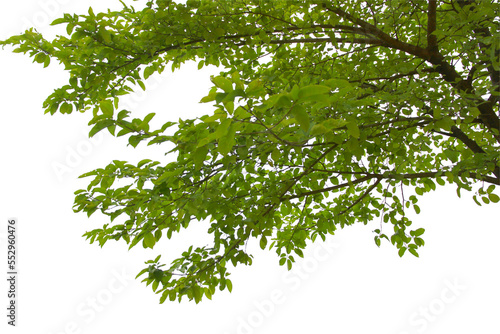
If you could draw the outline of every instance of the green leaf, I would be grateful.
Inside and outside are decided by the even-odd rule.
[[[140,127],[142,127],[150,122],[152,118],[157,114],[153,112],[154,113],[149,113],[144,119],[142,122]]]
[[[163,183],[166,179],[170,177],[174,177],[182,173],[183,169],[179,168],[171,172],[170,170],[166,171],[159,176],[154,183],[158,185],[159,184]]]
[[[259,78],[260,79],[256,79],[249,83],[245,91],[245,93],[249,96],[254,96],[252,95],[256,93],[263,87],[263,83],[261,79]]]
[[[310,121],[309,116],[305,109],[305,108],[300,105],[295,105],[292,109],[292,114],[294,115],[296,122],[301,128],[304,132],[308,130],[310,125]]]
[[[48,57],[45,57],[43,64],[44,62],[44,68],[48,67],[50,64],[51,59],[50,56],[46,56]]]
[[[106,128],[115,124],[115,121],[110,119],[106,119],[97,122],[90,131],[89,133],[89,137],[92,137],[99,132],[105,128]]]
[[[114,115],[113,114],[114,109],[112,101],[108,100],[105,100],[100,102],[99,106],[103,114],[110,118]]]
[[[218,139],[219,139],[227,135],[228,134],[228,130],[230,126],[232,123],[232,119],[228,118],[227,118],[223,120],[222,120],[220,124],[217,128],[215,132],[215,138]]]
[[[202,295],[201,290],[199,286],[194,285],[192,288],[193,294],[194,299],[196,304],[198,304],[201,300]]]
[[[351,136],[355,138],[359,138],[360,136],[360,131],[356,122],[352,121],[350,121],[346,123],[346,125],[348,132]]]
[[[276,102],[275,106],[278,107],[286,108],[290,108],[292,105],[292,103],[290,97],[287,95],[280,95]]]
[[[321,85],[307,85],[309,86],[302,87],[299,89],[298,94],[298,98],[299,100],[303,100],[308,97],[312,96],[319,95],[327,94],[331,89],[330,87]]]
[[[105,28],[101,26],[98,31],[98,34],[101,39],[106,43],[111,43],[111,40],[112,36],[110,32],[105,29]]]
[[[493,193],[489,193],[491,194],[488,194],[488,197],[490,201],[494,203],[498,203],[500,201],[500,197],[497,195]]]
[[[134,136],[130,136],[128,141],[131,146],[135,148],[142,140],[142,137],[139,135],[132,135]]]
[[[402,257],[407,249],[406,247],[401,247],[398,252],[398,254],[401,258]]]
[[[280,159],[281,155],[281,153],[279,149],[274,149],[271,153],[271,157],[275,163]]]
[[[260,240],[260,248],[264,250],[266,248],[267,242],[267,238],[264,236],[262,236]]]
[[[265,31],[261,29],[258,34],[260,39],[265,43],[270,43],[271,39],[269,35]]]
[[[209,288],[206,288],[205,291],[205,296],[210,300],[212,300],[212,293]]]
[[[139,86],[140,86],[143,91],[147,90],[146,89],[146,88],[145,84],[140,80],[138,80],[136,81]]]
[[[144,69],[143,76],[145,80],[149,78],[154,72],[155,74],[156,69],[154,65],[150,65]]]
[[[417,257],[419,257],[419,255],[416,250],[417,249],[411,248],[410,247],[409,251],[411,254]]]
[[[143,244],[144,242],[144,248],[153,248],[156,242],[156,240],[153,234],[154,233],[149,232],[144,235]]]
[[[216,99],[216,94],[217,96],[216,92],[214,92],[204,97],[200,100],[200,103],[207,103],[213,101],[217,100]]]
[[[226,101],[225,103],[224,101],[224,106],[228,113],[228,114],[232,115],[234,111],[234,102],[232,101]]]
[[[193,154],[193,160],[197,169],[202,165],[208,153],[208,148],[207,146],[203,146],[198,148],[197,148]]]
[[[139,168],[148,163],[152,161],[151,159],[145,159],[141,160],[139,163],[138,161],[137,167]]]
[[[213,77],[211,80],[217,87],[222,89],[224,92],[229,93],[233,91],[232,82],[228,79],[224,77],[220,76],[216,76],[218,77]]]
[[[414,241],[417,246],[424,246],[425,243],[423,239],[416,237],[415,236]]]
[[[37,56],[34,57],[34,61],[38,63],[45,63],[45,59],[47,58],[47,55],[42,52],[39,53],[35,55]]]
[[[61,114],[71,114],[72,110],[73,110],[73,106],[70,104],[66,102],[61,105],[60,110]]]
[[[233,124],[231,124],[228,129],[226,135],[222,137],[218,140],[218,149],[219,153],[225,156],[230,152],[235,144],[235,137],[236,129]]]
[[[454,163],[458,162],[459,157],[460,153],[455,151],[448,149],[444,151],[444,153],[449,160]]]
[[[420,228],[416,230],[415,229],[414,234],[415,236],[419,236],[423,234],[425,231],[425,229],[424,228]]]
[[[347,87],[351,87],[351,83],[347,80],[343,79],[330,79],[326,81],[325,80],[325,84],[330,87],[336,89],[334,88],[339,88],[339,89]]]
[[[315,124],[311,129],[311,135],[316,136],[316,135],[320,135],[331,131],[322,124]]]
[[[439,129],[443,129],[447,131],[450,131],[451,127],[455,125],[455,122],[450,118],[452,117],[443,117],[442,119],[438,120],[435,124],[435,126]]]
[[[126,110],[121,110],[118,114],[117,116],[117,120],[122,120],[127,117],[130,113],[130,111]]]
[[[64,23],[68,22],[67,21],[67,19],[65,18],[60,18],[56,19],[49,24],[52,25],[56,25]]]
[[[347,123],[348,122],[342,119],[329,119],[321,123],[323,125],[327,128],[333,130],[345,126]]]
[[[107,127],[108,130],[110,134],[114,136],[115,135],[116,125],[113,124],[113,125]]]
[[[208,136],[204,138],[199,141],[196,147],[197,148],[204,146],[214,141],[215,133],[213,133]]]
[[[73,31],[74,27],[74,24],[70,23],[66,26],[66,31],[68,35],[71,35]]]

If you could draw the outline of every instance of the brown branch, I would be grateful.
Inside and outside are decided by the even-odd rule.
[[[462,142],[472,151],[477,154],[484,154],[486,153],[475,141],[471,139],[461,130],[457,127],[452,125],[451,130],[452,136],[458,139]],[[496,177],[496,178],[500,180],[500,167],[496,166],[493,172],[493,173]]]
[[[348,207],[342,211],[337,215],[341,215],[344,214],[347,212],[360,202],[367,196],[368,196],[371,191],[381,182],[381,178],[377,178],[375,183],[368,188],[361,196]]]
[[[496,70],[493,65],[491,60],[488,60],[487,63],[488,64],[487,68],[490,78],[492,82],[492,86],[490,100],[494,103],[500,99],[500,97],[493,94],[493,92],[500,93],[500,70]],[[490,48],[494,49],[492,51],[498,63],[500,60],[500,50],[498,37],[496,40],[492,38],[492,45],[490,47],[487,45],[482,42],[478,43],[480,49],[483,55],[487,56]],[[490,32],[487,28],[477,28],[473,29],[474,33],[482,37],[490,37],[492,36]]]
[[[426,68],[419,71],[418,70],[414,70],[407,73],[399,74],[393,76],[387,77],[383,77],[365,78],[358,80],[354,80],[350,81],[351,83],[356,82],[374,81],[385,80],[391,82],[397,79],[415,75],[421,73],[431,73],[436,72],[438,71],[434,68]]]
[[[321,193],[328,192],[335,190],[362,183],[375,178],[379,181],[372,185],[371,190],[383,179],[408,179],[406,180],[425,178],[433,178],[442,176],[443,172],[441,171],[433,171],[431,172],[425,172],[405,174],[368,174],[367,176],[363,177],[351,182],[347,182],[339,185],[334,186],[316,190],[304,192],[296,195],[283,197],[282,200],[288,200]],[[469,177],[478,180],[485,181],[492,184],[500,185],[500,179],[481,175],[477,175],[477,173],[469,172],[465,171],[458,174],[464,174],[468,173],[467,177]],[[366,194],[362,196],[366,196]]]
[[[437,65],[436,69],[449,84],[459,91],[463,91],[471,95],[475,92],[474,88],[472,87],[472,83],[467,80],[462,78],[457,72],[453,66],[446,62],[443,56],[438,55],[433,57],[429,60],[432,64]],[[477,97],[472,100],[477,103],[477,107],[480,111],[480,115],[478,118],[491,132],[500,144],[500,119],[493,110],[493,101],[486,101],[481,98]]]
[[[375,175],[370,175],[363,177],[351,182],[347,182],[339,185],[334,186],[321,189],[314,190],[291,196],[284,197],[283,199],[290,200],[290,199],[299,198],[305,196],[313,195],[317,194],[331,191],[343,188],[361,183],[377,177],[379,177]]]
[[[461,130],[457,127],[452,125],[451,130],[452,136],[458,139],[466,145],[469,149],[475,153],[486,153],[475,141],[471,139]]]
[[[437,38],[435,34],[432,33],[436,30],[436,13],[437,5],[436,0],[429,0],[427,17],[428,15],[427,36],[427,48],[431,54],[436,54],[438,53],[438,49]]]
[[[461,77],[452,65],[445,61],[444,57],[438,53],[432,53],[429,49],[425,49],[418,46],[403,42],[390,36],[378,28],[367,22],[353,16],[339,8],[322,2],[324,8],[353,23],[359,26],[368,33],[381,41],[381,45],[400,50],[409,54],[414,55],[435,65],[437,70],[447,82],[451,84],[455,89],[469,93],[474,95],[474,90],[471,84]],[[476,98],[477,106],[481,113],[480,120],[493,134],[500,144],[500,119],[493,110],[493,101],[485,101],[480,98]],[[432,5],[429,3],[431,18],[432,20]],[[431,30],[436,28],[430,22]],[[431,37],[431,47],[433,42]]]
[[[263,126],[266,130],[266,132],[271,134],[273,136],[278,140],[287,145],[298,147],[302,147],[303,145],[303,143],[299,143],[287,141],[288,140],[283,139],[277,135],[273,130],[272,132],[272,128],[268,128],[264,122],[254,113],[249,109],[242,107],[245,110],[257,119],[261,126]]]
[[[454,67],[447,63],[442,55],[431,53],[429,60],[432,64],[437,65],[436,68],[446,81],[450,83],[453,87],[459,91],[464,91],[472,95],[474,94],[471,77],[464,80],[456,71]],[[492,95],[488,101],[485,101],[481,98],[474,99],[481,114],[479,119],[493,134],[499,144],[500,142],[500,118],[493,109],[493,107],[499,97],[494,97],[492,91]],[[496,71],[490,62],[488,69],[492,82],[493,90],[494,91],[500,92],[500,71]],[[483,37],[491,36],[491,34],[487,28],[476,28],[472,30],[477,34]],[[458,0],[457,2],[462,9],[466,6],[475,4],[475,0]],[[479,43],[479,47],[483,53],[487,51],[488,47],[482,43]],[[500,51],[497,56],[500,57]],[[431,5],[429,2],[429,8]]]
[[[374,38],[335,38],[326,37],[322,38],[312,38],[290,39],[286,39],[270,41],[269,44],[282,44],[303,43],[311,43],[326,42],[349,43],[377,45],[382,45],[381,41]]]
[[[365,21],[355,17],[346,12],[341,9],[322,2],[322,4],[327,10],[332,12],[345,19],[361,27],[363,30],[365,32],[380,40],[382,45],[388,46],[405,52],[414,55],[423,59],[428,59],[430,54],[428,50],[399,40],[390,36],[389,35],[373,25]]]

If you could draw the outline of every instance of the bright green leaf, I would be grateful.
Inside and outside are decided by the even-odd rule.
[[[309,130],[310,122],[309,116],[305,108],[300,105],[296,105],[292,108],[292,112],[298,125],[300,125],[301,129],[305,131]]]

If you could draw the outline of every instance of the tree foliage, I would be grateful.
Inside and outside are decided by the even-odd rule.
[[[422,228],[412,230],[408,210],[413,209],[419,214],[418,198],[440,185],[453,184],[460,190],[473,191],[477,204],[500,201],[494,190],[500,182],[499,135],[500,65],[500,6],[495,0],[463,0],[277,1],[237,0],[201,1],[189,0],[185,5],[166,0],[155,0],[140,10],[124,4],[122,10],[82,15],[66,14],[52,23],[65,25],[67,34],[50,41],[33,29],[0,43],[14,45],[14,52],[28,53],[37,62],[47,67],[52,59],[61,62],[70,75],[69,83],[54,91],[43,104],[47,113],[92,112],[90,137],[105,129],[115,136],[127,136],[131,146],[173,143],[170,163],[145,159],[136,164],[114,160],[107,166],[82,175],[92,179],[86,189],[76,191],[74,210],[90,215],[97,211],[110,217],[110,223],[84,234],[91,241],[103,245],[109,240],[124,240],[131,248],[140,243],[145,249],[198,221],[205,222],[214,244],[189,248],[166,269],[157,256],[138,276],[146,274],[145,282],[165,300],[211,298],[217,288],[231,290],[228,265],[251,264],[253,258],[245,249],[246,240],[257,237],[261,247],[276,250],[280,264],[290,267],[308,243],[349,225],[379,220],[381,228],[374,231],[377,246],[384,238],[397,247],[400,257],[407,251],[418,257],[418,248],[424,245]],[[198,62],[198,68],[214,65],[223,69],[218,76],[212,77],[213,87],[201,101],[213,105],[213,112],[198,118],[168,122],[158,129],[149,128],[154,112],[141,119],[131,117],[131,110],[120,110],[118,100],[138,85],[145,89],[144,80],[170,67],[173,71],[189,60]]]

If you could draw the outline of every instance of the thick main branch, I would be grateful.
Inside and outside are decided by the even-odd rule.
[[[436,30],[436,15],[437,5],[436,0],[429,0],[427,17],[428,15],[427,34],[427,47],[430,53],[434,54],[438,53],[438,49],[437,38],[435,34],[432,33]]]

